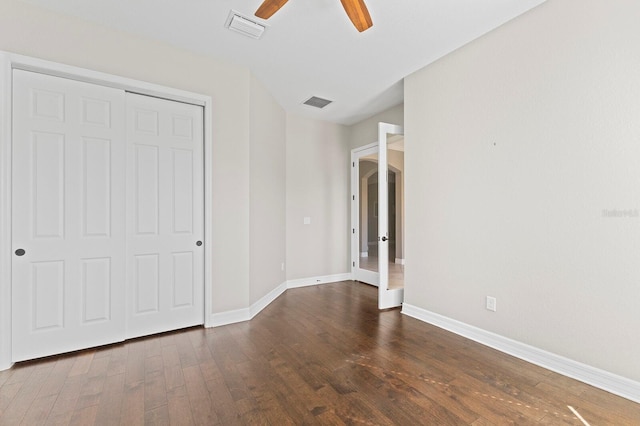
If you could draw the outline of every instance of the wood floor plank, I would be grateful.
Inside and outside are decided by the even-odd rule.
[[[211,399],[200,369],[198,365],[183,368],[183,373],[185,378],[186,390],[190,403],[192,416],[195,424],[218,424],[219,420],[213,406],[213,402]]]
[[[145,412],[144,421],[144,425],[170,426],[170,421],[168,407],[167,405],[162,405]]]
[[[126,373],[126,363],[128,354],[128,350],[126,344],[116,344],[113,349],[109,358],[109,363],[107,367],[107,375],[118,375]]]
[[[191,425],[195,424],[191,411],[191,404],[185,386],[172,387],[168,392],[167,399],[168,403],[167,405],[170,425]]]
[[[56,395],[60,393],[67,379],[74,364],[73,359],[61,357],[54,365],[54,367],[50,374],[44,381],[42,387],[38,393],[38,397],[42,397],[50,395]]]
[[[105,380],[103,391],[99,401],[98,408],[96,414],[96,423],[103,425],[116,425],[120,424],[120,418],[124,395],[125,383],[125,373],[121,373],[117,375],[108,375]]]
[[[24,363],[20,363],[9,370],[1,373],[7,376],[7,378],[2,386],[18,383],[24,383],[28,378],[36,369],[28,362]]]
[[[184,378],[179,356],[176,345],[171,345],[162,347],[162,354],[164,378],[167,392],[179,387],[184,387]]]
[[[144,423],[145,415],[145,401],[144,382],[137,382],[132,384],[125,384],[122,406],[120,413],[121,424],[138,425]]]
[[[144,402],[145,412],[150,411],[167,404],[167,391],[165,383],[165,376],[163,366],[163,360],[161,354],[161,349],[159,346],[159,352],[153,351],[160,354],[148,357],[145,360]]]
[[[330,423],[334,424],[339,423],[339,419],[335,414],[335,412],[327,407],[329,401],[322,397],[297,374],[285,360],[276,351],[268,361],[271,367],[279,377],[279,381],[274,381],[278,389],[278,395],[290,398],[293,394],[298,401],[298,405],[303,408],[318,420],[315,421],[325,424]]]
[[[231,424],[239,424],[241,416],[237,406],[231,394],[223,376],[216,362],[213,359],[212,361],[200,366],[200,369],[211,399],[215,412],[222,425]]]
[[[12,374],[12,371],[10,370],[3,370],[5,371],[0,371],[0,388],[4,385]]]
[[[106,379],[106,376],[94,375],[90,377],[87,375],[86,379],[83,384],[76,406],[77,409],[81,409],[92,406],[98,405],[100,401],[105,383]]]
[[[30,408],[40,391],[44,382],[49,375],[55,361],[49,361],[43,365],[49,368],[43,368],[42,360],[36,362],[30,363],[30,367],[34,370],[28,375],[26,380],[20,387],[18,391],[9,403],[0,418],[0,423],[13,424],[17,424],[21,422]],[[24,367],[29,369],[29,366]]]
[[[84,380],[83,376],[76,376],[72,377],[68,377],[61,389],[47,419],[46,424],[64,425],[69,424],[74,414],[74,410],[76,409],[78,399],[81,393]]]
[[[18,382],[14,383],[6,383],[0,387],[0,425],[1,423],[6,411],[9,406],[20,390],[24,383],[22,382]]]
[[[640,426],[640,405],[520,360],[404,315],[397,310],[377,310],[377,289],[352,281],[288,290],[249,322],[210,329],[196,327],[128,341],[123,343],[18,364],[8,371],[0,372],[0,425],[131,425],[152,424],[191,425],[458,425],[584,425],[568,407],[572,408],[593,425]]]
[[[175,342],[178,352],[181,364],[183,368],[198,365],[198,362],[196,354],[190,340],[185,334],[176,335]]]
[[[430,407],[436,407],[425,418],[446,418],[445,423],[454,424],[471,424],[478,420],[478,414],[463,403],[450,404],[452,395],[449,389],[449,382],[439,381],[435,376],[425,375],[422,369],[411,370],[400,363],[394,364],[387,362],[376,365],[375,360],[354,357],[353,364],[368,371],[387,383],[395,390],[402,394],[401,398],[409,401],[418,406],[425,406],[425,400],[429,401]],[[439,413],[437,407],[447,407],[447,412]]]
[[[537,391],[542,391],[547,399],[561,401],[563,410],[569,405],[575,408],[589,420],[589,423],[596,424],[640,425],[640,410],[636,410],[632,407],[621,400],[621,398],[611,398],[611,395],[598,391],[594,392],[602,396],[599,398],[588,399],[567,391],[555,384],[543,382],[536,386]],[[582,385],[583,389],[587,389],[588,385]],[[560,382],[564,381],[563,377]]]
[[[70,377],[85,374],[88,372],[94,357],[95,350],[80,351],[75,358],[74,356],[74,364],[69,374]]]
[[[46,421],[57,398],[56,394],[36,398],[27,411],[21,423],[28,425],[35,425],[42,424]]]
[[[74,412],[69,424],[74,426],[91,425],[96,424],[97,405],[93,405],[91,406],[85,407],[75,411]]]

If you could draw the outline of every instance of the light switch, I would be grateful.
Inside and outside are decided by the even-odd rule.
[[[308,225],[311,224],[311,218],[309,217],[304,217],[303,222],[304,225]]]

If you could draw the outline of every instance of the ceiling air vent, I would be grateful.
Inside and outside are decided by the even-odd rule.
[[[314,96],[312,96],[312,97],[305,101],[303,104],[322,109],[328,105],[333,102],[333,101],[321,98]]]
[[[231,10],[225,23],[225,27],[231,30],[252,38],[257,39],[261,38],[266,28],[266,26],[255,21],[248,17],[243,15],[237,11]]]

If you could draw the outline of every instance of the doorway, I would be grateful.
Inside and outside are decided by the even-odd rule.
[[[404,287],[404,138],[401,127],[380,122],[379,127],[380,133],[378,142],[352,150],[352,273],[355,280],[379,287],[379,305],[381,309],[401,305]]]

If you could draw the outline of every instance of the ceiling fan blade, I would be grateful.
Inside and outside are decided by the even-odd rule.
[[[286,4],[288,0],[265,0],[260,6],[255,13],[255,17],[256,16],[263,19],[268,19],[276,12],[285,4]]]
[[[363,32],[369,28],[373,25],[372,20],[369,13],[367,8],[363,0],[341,0],[343,6],[347,14],[354,25],[359,32]]]

